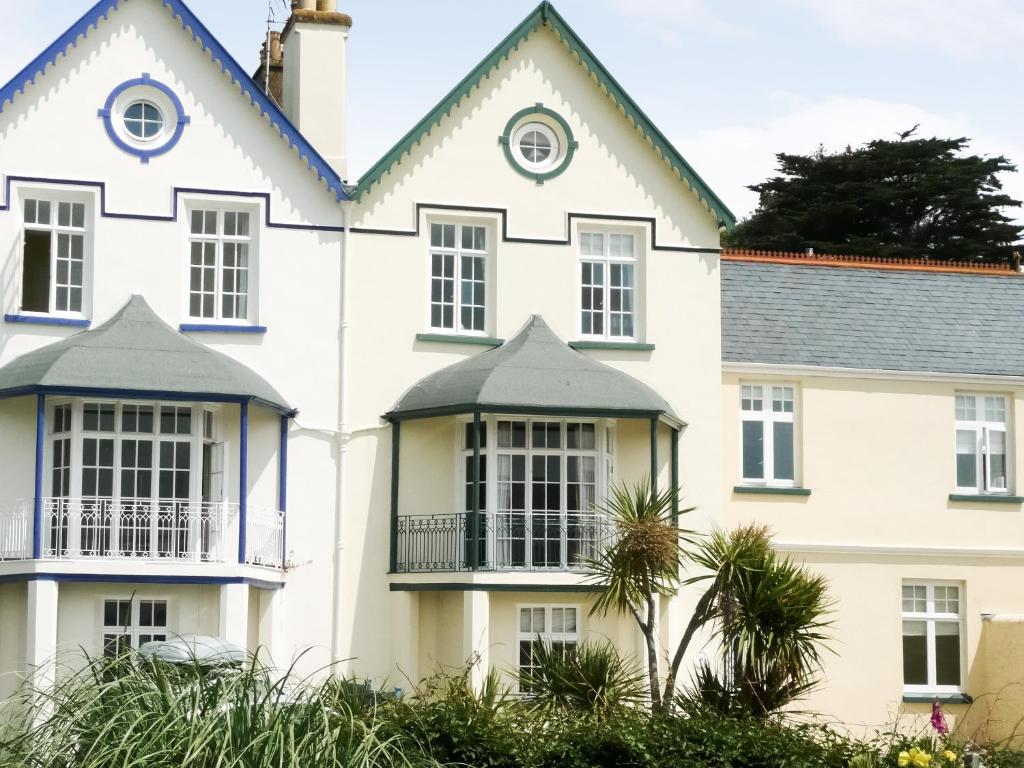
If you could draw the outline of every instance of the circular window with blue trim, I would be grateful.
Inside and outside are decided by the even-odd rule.
[[[563,173],[569,165],[578,146],[567,121],[557,113],[538,103],[516,113],[508,122],[503,133],[499,138],[507,160],[518,173],[540,184]]]
[[[98,113],[103,120],[108,137],[120,149],[146,163],[152,158],[170,151],[179,141],[189,120],[177,95],[166,85],[153,79],[146,73],[139,78],[129,80],[115,87]]]

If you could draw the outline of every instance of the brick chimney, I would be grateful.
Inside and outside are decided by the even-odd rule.
[[[282,108],[290,119],[344,180],[347,176],[347,72],[346,55],[348,35],[352,24],[351,17],[336,10],[336,0],[292,0],[292,13],[281,34],[280,40],[284,47]]]

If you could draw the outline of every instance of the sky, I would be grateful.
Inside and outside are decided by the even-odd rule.
[[[740,219],[755,208],[758,195],[745,188],[774,174],[777,152],[808,153],[820,145],[831,151],[890,137],[919,123],[918,136],[969,137],[973,153],[1004,156],[1024,166],[1024,64],[1019,41],[1024,38],[1024,0],[594,0],[554,0],[557,8],[625,89]],[[535,7],[537,0],[339,0],[339,8],[354,17],[349,53],[350,176],[356,180]],[[0,32],[0,82],[5,82],[90,7],[94,0],[0,0],[9,9]],[[185,0],[242,65],[254,70],[267,23],[269,2],[279,23],[285,20],[284,0]],[[1024,201],[1024,172],[1003,175],[1005,190]],[[1024,223],[1024,210],[1016,207],[1007,213]]]

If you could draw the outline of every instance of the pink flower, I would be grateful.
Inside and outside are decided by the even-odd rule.
[[[941,735],[946,735],[948,732],[948,728],[940,701],[936,698],[933,703],[930,722],[935,731]]]

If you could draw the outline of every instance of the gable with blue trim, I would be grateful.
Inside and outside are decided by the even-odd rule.
[[[254,128],[260,124],[269,125],[299,163],[306,166],[338,200],[348,199],[344,183],[327,162],[288,119],[277,105],[253,83],[250,77],[182,0],[100,0],[93,7],[0,89],[0,119],[14,111],[21,117],[27,117],[31,107],[21,114],[19,108],[39,97],[38,89],[46,87],[47,78],[57,69],[67,81],[59,86],[62,100],[75,72],[66,72],[69,61],[76,60],[73,69],[81,67],[83,58],[118,56],[114,50],[99,50],[93,38],[102,30],[107,42],[132,32],[142,39],[154,38],[154,53],[158,38],[165,40],[171,26],[176,27],[178,37],[192,40],[195,63],[207,66],[212,62],[245,103]],[[145,160],[164,154],[176,145],[189,121],[188,115],[176,114],[165,117],[174,120],[176,139],[162,152],[143,147],[133,152],[132,143],[123,136],[110,136],[112,144],[123,152]],[[116,87],[133,78],[140,78],[144,70],[130,65],[130,60],[120,59],[123,77],[111,79],[103,96],[91,109],[93,119],[104,118],[103,109],[110,110],[111,104],[105,103]],[[150,11],[157,8],[170,24],[154,24],[152,13],[145,23],[148,28],[133,27],[131,20],[122,17],[133,12]],[[81,135],[75,126],[64,123],[61,128],[77,141]],[[199,87],[194,79],[181,78],[177,85],[181,89]],[[167,83],[164,87],[181,98],[184,94],[173,90],[176,85]],[[198,79],[210,77],[209,71],[195,71]],[[0,155],[6,166],[8,159]]]

